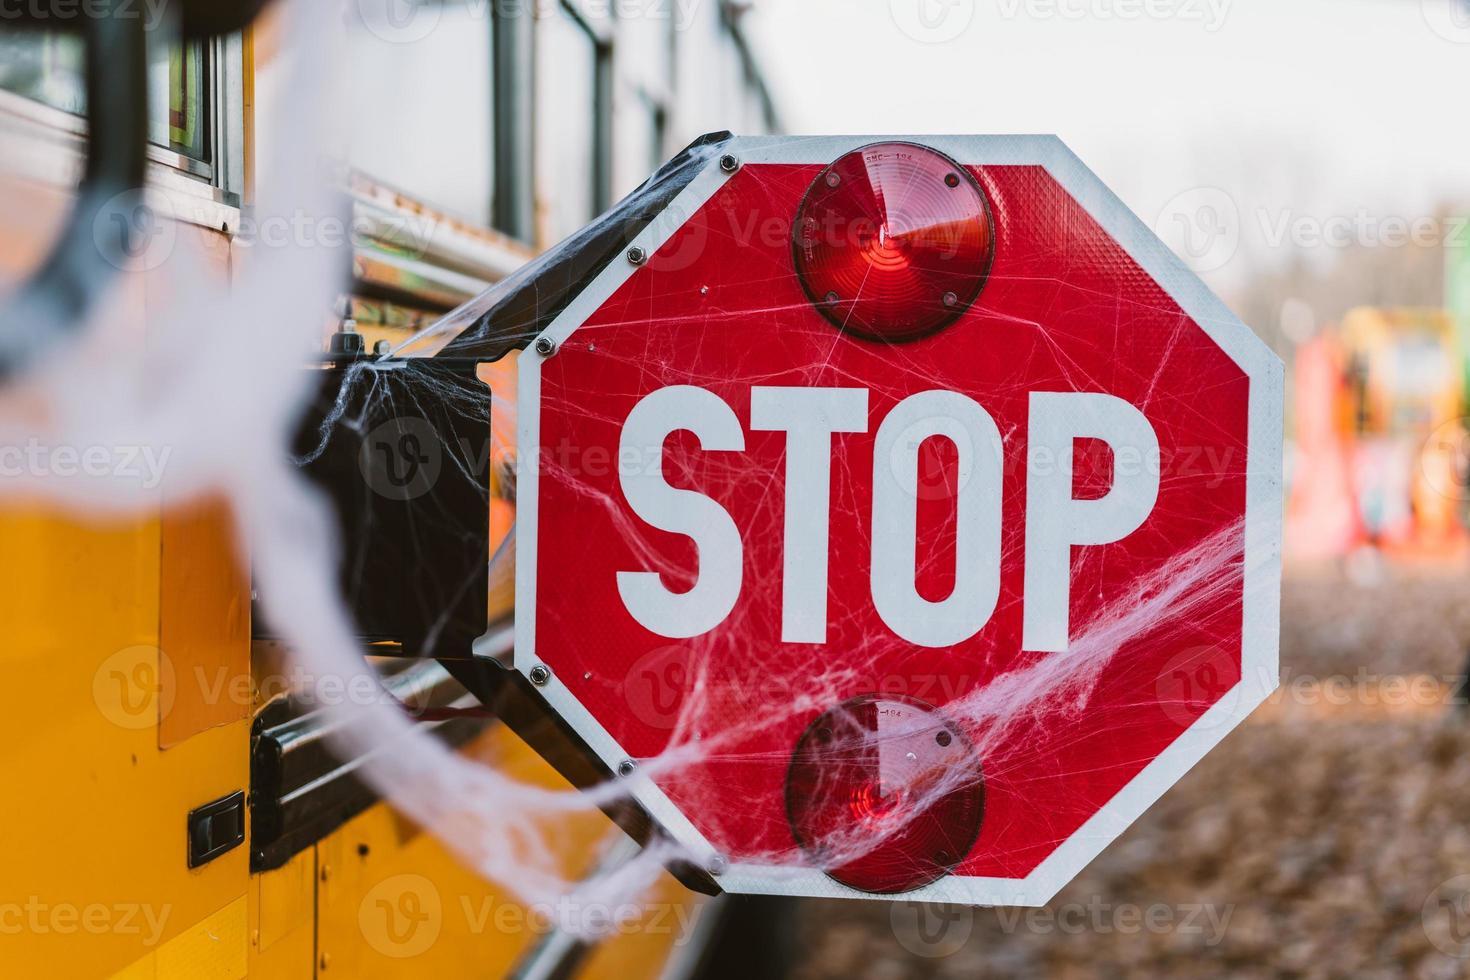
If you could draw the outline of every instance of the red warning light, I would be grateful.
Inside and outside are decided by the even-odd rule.
[[[787,772],[786,806],[794,837],[808,857],[835,880],[862,891],[887,894],[911,891],[947,875],[968,854],[977,838],[984,811],[984,782],[976,751],[964,733],[936,709],[916,699],[893,696],[867,695],[847,701],[816,719],[803,734]]]
[[[810,186],[797,214],[794,245],[796,268],[810,298],[827,319],[844,330],[876,340],[904,341],[930,334],[953,322],[975,301],[984,283],[994,250],[993,226],[984,192],[964,168],[937,151],[909,143],[881,143],[849,152],[825,169]]]

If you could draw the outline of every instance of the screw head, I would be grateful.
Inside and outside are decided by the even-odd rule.
[[[625,778],[629,777],[636,771],[636,764],[631,760],[625,760],[618,764],[618,774]]]
[[[533,684],[537,686],[545,686],[551,680],[551,672],[546,666],[538,664],[532,668],[529,673],[529,677]]]
[[[716,853],[711,856],[708,861],[706,867],[707,872],[715,877],[723,874],[728,870],[729,866],[728,860],[724,855]]]
[[[840,297],[836,291],[829,291],[824,297],[824,302],[829,305],[835,305],[840,301]]]
[[[738,170],[740,166],[740,162],[738,158],[730,154],[721,156],[720,165],[722,171],[728,174],[733,173]]]
[[[628,261],[635,266],[640,266],[647,260],[647,254],[644,248],[640,246],[633,246],[628,250],[627,255]]]
[[[951,291],[946,291],[942,297],[942,302],[945,307],[952,308],[958,305],[959,301],[957,294]]]
[[[542,336],[535,341],[534,348],[537,353],[543,356],[550,356],[556,351],[556,344],[550,337]]]
[[[841,183],[841,177],[836,171],[828,171],[825,176],[824,181],[829,188],[836,188]]]

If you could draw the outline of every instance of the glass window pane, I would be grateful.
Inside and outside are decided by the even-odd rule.
[[[435,9],[427,33],[416,32],[411,40],[378,32],[354,19],[350,40],[351,111],[348,158],[352,165],[367,175],[436,208],[484,225],[491,221],[493,182],[493,85],[491,68],[493,33],[492,5],[475,0],[459,0]]]
[[[171,44],[150,32],[148,58],[150,120],[149,141],[202,161],[209,161],[206,46],[198,42],[183,46]],[[24,31],[0,35],[0,87],[69,113],[84,114],[86,106],[82,42],[78,38],[32,31]]]
[[[207,160],[205,96],[206,54],[203,44],[150,46],[149,59],[150,141],[196,159]]]
[[[35,31],[18,31],[0,35],[0,89],[4,89],[64,111],[79,114],[85,111],[85,93],[81,41],[73,37],[51,35]]]
[[[550,242],[559,241],[587,224],[597,213],[596,182],[600,173],[597,158],[598,49],[594,37],[564,6],[557,5],[557,13],[542,23],[546,35],[544,52],[553,70],[540,74],[547,88],[547,117],[542,121],[549,131],[550,156],[544,169],[552,183],[544,192],[548,208],[548,232]]]

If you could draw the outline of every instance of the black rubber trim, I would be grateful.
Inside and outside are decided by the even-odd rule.
[[[363,758],[343,759],[329,742],[333,727],[323,713],[280,697],[262,709],[253,725],[250,793],[251,847],[250,866],[252,873],[276,869],[379,801],[377,793],[354,775]],[[421,708],[469,707],[475,700],[434,661],[418,661],[382,679],[385,687],[399,701]],[[469,717],[419,723],[447,745],[459,746],[473,739],[494,723],[489,718]]]

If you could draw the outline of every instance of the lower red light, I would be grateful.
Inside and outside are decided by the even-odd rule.
[[[932,333],[953,322],[975,301],[984,283],[994,250],[993,226],[984,193],[971,175],[948,157],[931,149],[907,143],[885,143],[864,147],[840,158],[815,178],[798,212],[795,233],[795,265],[808,295],[826,318],[843,329],[873,339],[902,342]]]
[[[934,708],[916,699],[868,694],[845,702],[816,719],[801,737],[788,770],[786,786],[787,813],[795,839],[807,856],[836,881],[866,892],[890,894],[913,890],[949,874],[974,846],[984,814],[984,779],[974,747],[961,730]]]

